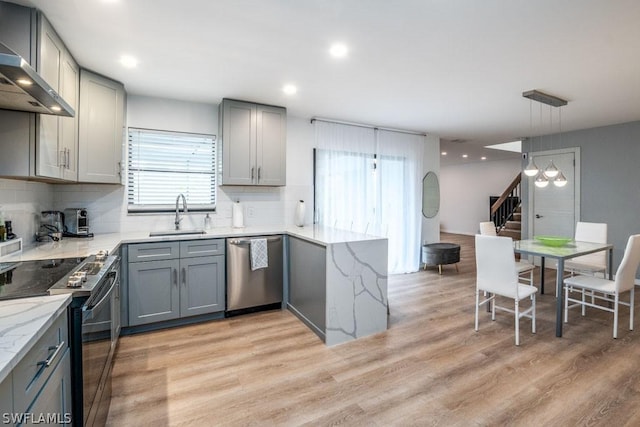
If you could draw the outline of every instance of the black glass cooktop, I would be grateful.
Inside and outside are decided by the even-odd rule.
[[[65,258],[61,259],[55,259],[31,261],[26,261],[14,263],[0,263],[0,300],[5,299],[47,295],[49,288],[82,262],[85,258]]]

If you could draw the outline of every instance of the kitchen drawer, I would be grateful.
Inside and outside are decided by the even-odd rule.
[[[55,321],[13,370],[14,413],[24,413],[34,400],[49,377],[53,372],[68,347],[67,312],[65,310]]]
[[[214,240],[202,240],[184,241],[180,242],[180,257],[184,258],[217,255],[225,255],[225,239],[216,239]]]
[[[137,262],[163,260],[174,259],[179,258],[180,254],[180,242],[173,241],[171,242],[156,242],[150,243],[130,244],[128,248],[128,262]]]

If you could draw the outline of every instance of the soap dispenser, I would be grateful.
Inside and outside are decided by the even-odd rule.
[[[207,213],[204,219],[204,229],[206,230],[210,230],[211,228],[211,218],[209,213]]]

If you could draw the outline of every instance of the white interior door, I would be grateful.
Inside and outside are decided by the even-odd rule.
[[[568,182],[564,187],[557,187],[551,182],[545,188],[539,188],[533,184],[534,179],[530,180],[529,186],[531,197],[529,207],[529,228],[530,238],[539,235],[547,235],[569,237],[573,237],[576,223],[580,219],[579,204],[579,149],[557,150],[553,152],[547,152],[531,153],[537,166],[544,170],[552,160],[565,176]]]

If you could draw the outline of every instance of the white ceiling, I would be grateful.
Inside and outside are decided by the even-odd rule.
[[[122,81],[129,93],[217,104],[225,97],[286,106],[292,115],[303,117],[316,116],[428,132],[449,140],[464,140],[453,148],[505,142],[532,134],[550,133],[551,123],[531,127],[530,102],[521,96],[523,91],[537,89],[570,101],[562,110],[562,131],[640,120],[640,0],[453,0],[180,0],[12,0],[44,11],[81,66]],[[331,42],[344,41],[350,49],[348,57],[339,61],[327,54]],[[117,62],[122,54],[134,55],[140,61],[136,70],[125,69]],[[298,94],[286,97],[280,89],[288,82],[298,86]]]

